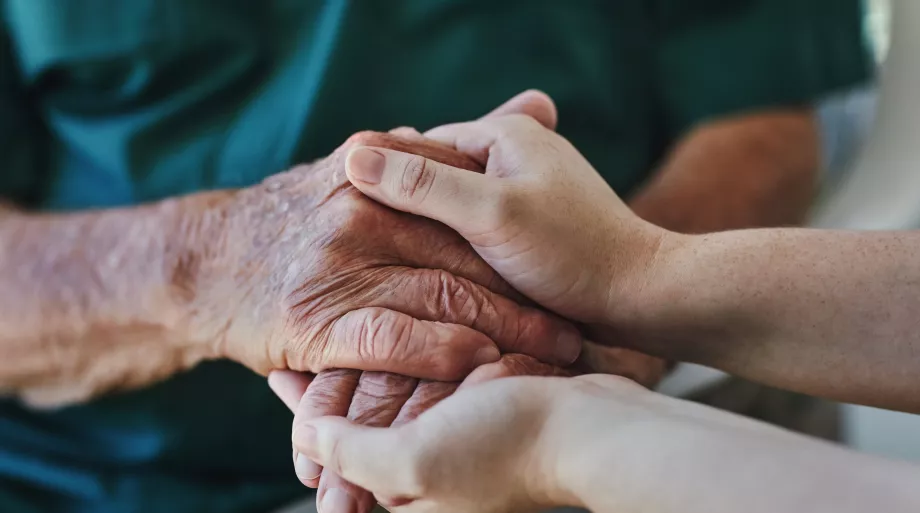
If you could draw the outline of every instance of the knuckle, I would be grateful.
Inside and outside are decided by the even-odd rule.
[[[403,350],[406,346],[406,341],[412,337],[413,324],[408,317],[399,316],[387,311],[376,310],[367,314],[357,327],[353,338],[356,342],[356,358],[361,362],[390,361],[404,357]]]
[[[418,156],[412,156],[405,161],[398,192],[404,199],[413,201],[417,203],[423,202],[425,198],[430,191],[434,181],[435,169],[426,158]]]
[[[401,408],[410,397],[416,386],[417,380],[401,375],[383,372],[364,372],[353,397],[349,413],[350,420],[357,424],[372,426],[388,426],[398,414]]]
[[[531,134],[545,129],[534,117],[521,113],[515,113],[504,117],[501,127],[502,135],[515,136],[521,134]]]
[[[481,298],[465,283],[456,277],[444,271],[438,271],[436,275],[435,303],[438,307],[439,318],[445,322],[455,322],[468,324],[479,318],[482,308]]]
[[[347,405],[356,386],[361,373],[360,371],[348,369],[334,369],[319,373],[307,389],[301,406],[296,413],[296,418],[306,420],[327,415],[342,415],[347,409]]]

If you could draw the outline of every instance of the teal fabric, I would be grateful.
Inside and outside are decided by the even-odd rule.
[[[0,195],[30,209],[64,211],[139,203],[210,188],[246,186],[296,163],[324,156],[357,130],[410,125],[422,128],[475,117],[525,88],[540,87],[558,100],[561,133],[573,141],[621,194],[627,195],[642,181],[674,139],[693,124],[728,113],[778,105],[805,104],[829,92],[867,80],[870,68],[861,33],[858,0],[579,0],[462,1],[458,0],[2,0],[0,51]],[[269,510],[307,493],[292,476],[289,440],[290,415],[268,390],[263,379],[232,363],[210,363],[150,388],[52,412],[33,412],[12,401],[0,402],[0,511],[244,512]]]

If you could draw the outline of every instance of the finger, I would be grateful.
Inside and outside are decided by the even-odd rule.
[[[267,380],[269,387],[292,412],[296,411],[297,406],[313,379],[314,375],[310,373],[305,373],[287,370],[274,370],[269,373]]]
[[[460,169],[412,154],[380,148],[360,147],[352,149],[346,160],[346,174],[353,185],[363,193],[377,201],[398,210],[437,220],[447,225],[469,239],[468,234],[485,233],[496,230],[501,186],[495,179]]]
[[[558,118],[558,111],[552,99],[546,93],[533,89],[520,93],[484,116],[483,119],[499,117],[514,114],[521,114],[529,116],[533,118],[546,128],[552,130],[556,129]]]
[[[325,368],[345,368],[389,372],[422,378],[451,381],[461,379],[477,366],[499,360],[499,350],[487,335],[463,325],[417,319],[409,315],[385,308],[369,307],[348,312],[330,325],[327,346],[321,353],[320,367]]]
[[[335,369],[318,373],[297,405],[292,426],[292,440],[305,424],[314,419],[325,416],[344,416],[348,413],[350,404],[362,372],[348,369]],[[304,485],[316,488],[323,468],[295,449],[294,456],[295,473]]]
[[[648,388],[655,388],[667,372],[668,364],[666,360],[625,348],[604,346],[596,343],[585,342],[581,355],[573,366],[578,372],[587,374],[596,373],[611,374],[628,378]]]
[[[482,334],[492,340],[502,352],[527,354],[546,362],[565,366],[574,362],[583,347],[581,333],[570,323],[554,315],[538,309],[520,305],[504,297],[444,271],[432,269],[413,269],[399,273],[381,284],[376,291],[380,306],[404,313],[414,318],[466,326]],[[449,381],[462,379],[467,374],[454,378],[428,378]],[[406,294],[405,290],[412,290],[414,294]]]
[[[500,117],[486,118],[476,121],[444,125],[428,131],[425,136],[446,146],[467,155],[485,170],[486,174],[501,176],[511,171],[493,167],[500,159],[490,159],[500,153],[504,147],[496,145],[500,140],[510,144],[504,146],[526,152],[530,148],[540,147],[539,138],[547,136],[546,128],[530,116],[514,114]]]
[[[460,385],[460,389],[496,379],[517,376],[544,376],[567,377],[571,376],[572,372],[557,366],[546,364],[526,355],[516,354],[503,355],[501,361],[481,366],[472,372]]]
[[[418,466],[417,457],[419,445],[423,440],[419,437],[412,437],[405,426],[398,428],[378,428],[355,425],[347,420],[333,417],[326,417],[310,421],[293,440],[297,450],[339,475],[349,482],[380,495],[399,497],[417,497],[421,495],[417,470]]]
[[[415,128],[402,126],[404,127],[398,127],[391,130],[388,133],[410,140],[417,141],[425,141],[426,139],[424,135],[423,135],[417,130]]]
[[[373,427],[387,427],[391,425],[404,405],[416,389],[419,380],[396,374],[379,372],[362,372],[350,406],[347,418],[355,424]],[[377,503],[373,494],[347,481],[326,468],[322,473],[316,497],[318,507],[325,499],[327,492],[331,492],[338,511],[358,513],[369,513]]]
[[[392,422],[392,426],[400,426],[416,418],[421,414],[452,394],[457,390],[459,383],[454,383],[434,381],[422,380],[418,384],[411,397],[405,402],[396,419]]]
[[[418,139],[413,137],[405,137],[389,133],[384,133],[369,131],[353,134],[342,146],[346,151],[338,150],[332,155],[337,159],[348,154],[351,149],[364,146],[384,148],[418,155],[451,166],[470,171],[483,172],[484,167],[467,155],[446,144],[427,138]],[[338,166],[340,164],[336,163],[332,165]]]

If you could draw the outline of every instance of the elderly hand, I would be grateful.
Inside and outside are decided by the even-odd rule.
[[[365,198],[349,185],[344,173],[344,157],[352,147],[368,144],[417,153],[458,167],[475,167],[455,151],[434,143],[409,140],[390,134],[360,133],[326,159],[267,179],[262,185],[222,196],[187,229],[202,250],[187,257],[179,281],[189,289],[190,310],[196,312],[192,321],[203,341],[217,341],[210,346],[212,356],[234,359],[265,375],[274,368],[318,372],[331,367],[394,372],[427,379],[460,380],[477,366],[498,360],[500,350],[527,354],[556,365],[571,363],[578,355],[582,338],[574,327],[556,317],[512,301],[500,293],[514,293],[456,234],[439,223],[394,211]]]

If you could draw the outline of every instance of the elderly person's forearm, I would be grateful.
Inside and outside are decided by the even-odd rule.
[[[522,305],[502,294],[515,292],[454,233],[439,224],[386,209],[357,193],[344,177],[344,153],[354,144],[371,143],[415,152],[445,162],[472,167],[467,157],[434,143],[369,132],[358,134],[327,158],[273,176],[250,188],[194,195],[137,208],[76,214],[34,215],[7,211],[0,227],[0,285],[7,291],[2,321],[0,386],[34,402],[48,404],[84,399],[103,391],[144,385],[210,358],[229,358],[265,375],[274,368],[316,372],[334,367],[393,372],[426,379],[459,380],[479,365],[498,361],[501,351],[524,353],[549,363],[567,365],[579,355],[582,337],[574,327],[556,316]]]
[[[705,123],[692,130],[676,144],[662,165],[643,188],[629,202],[630,207],[642,218],[670,230],[682,233],[703,233],[745,228],[793,225],[801,223],[809,209],[816,190],[820,165],[820,148],[815,115],[810,107],[778,109],[719,119]]]
[[[215,192],[134,208],[73,214],[32,214],[10,209],[0,217],[0,281],[4,291],[0,303],[0,388],[19,393],[36,404],[66,402],[85,398],[103,388],[140,385],[193,365],[209,354],[208,346],[196,339],[204,335],[188,308],[195,265],[205,248],[196,247],[195,241],[204,239],[202,232],[212,230],[209,206],[224,199],[225,193]]]

